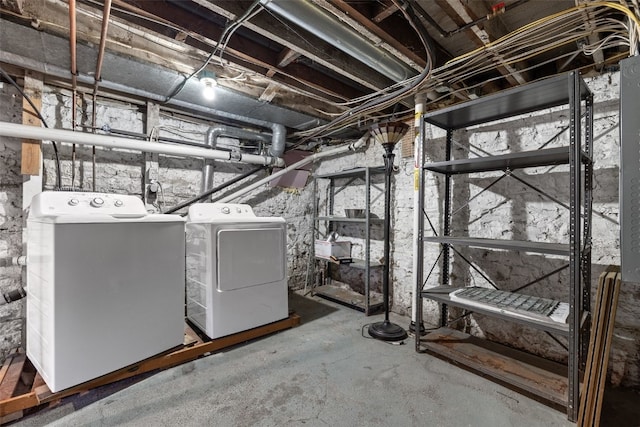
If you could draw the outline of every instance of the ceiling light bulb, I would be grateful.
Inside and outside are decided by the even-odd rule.
[[[202,93],[204,98],[208,100],[213,100],[215,97],[215,87],[217,84],[215,80],[213,79],[205,78],[207,79],[203,79],[204,86],[203,91]]]

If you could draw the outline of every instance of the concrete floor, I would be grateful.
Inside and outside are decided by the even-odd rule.
[[[56,407],[40,411],[13,424],[23,426],[377,426],[548,426],[572,426],[564,412],[554,409],[432,356],[415,353],[412,338],[403,345],[393,345],[361,337],[362,325],[378,320],[381,316],[364,317],[361,313],[318,299],[309,299],[292,293],[289,305],[303,318],[300,326],[140,379],[124,381],[64,400]],[[628,424],[619,417],[623,410],[637,405],[638,400],[625,403],[629,395],[615,399],[614,407],[606,402],[602,425],[628,426],[637,425],[640,415],[637,409]],[[407,318],[391,317],[399,324],[407,326]]]

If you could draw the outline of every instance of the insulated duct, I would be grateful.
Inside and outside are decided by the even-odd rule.
[[[276,123],[270,124],[265,122],[264,127],[270,127],[272,130],[272,134],[263,133],[229,126],[221,125],[212,127],[207,131],[205,143],[208,147],[215,149],[217,145],[217,140],[219,136],[224,136],[255,141],[271,142],[272,144],[269,150],[269,154],[274,157],[281,157],[285,150],[286,136],[286,130],[285,126]],[[213,163],[210,161],[205,161],[201,189],[201,194],[213,186]]]
[[[268,165],[284,167],[284,159],[267,156],[244,154],[238,154],[225,151],[213,150],[202,148],[163,144],[111,136],[69,131],[70,130],[51,129],[12,123],[0,122],[0,136],[40,140],[54,140],[62,142],[122,149],[136,150],[144,152],[174,155],[184,157],[196,157],[263,165]]]
[[[394,81],[399,82],[414,76],[418,73],[403,62],[394,57],[387,51],[378,47],[351,28],[346,27],[325,11],[306,0],[259,0],[263,7],[276,14],[292,22],[315,35]]]

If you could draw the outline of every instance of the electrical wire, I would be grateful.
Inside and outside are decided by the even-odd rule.
[[[554,14],[531,23],[479,48],[451,60],[442,66],[433,70],[430,76],[411,90],[406,92],[405,96],[422,91],[432,91],[443,81],[449,86],[464,85],[430,102],[438,102],[476,88],[490,81],[507,78],[517,73],[528,71],[561,58],[579,54],[592,54],[600,50],[627,45],[632,55],[637,50],[637,43],[633,42],[637,38],[640,20],[631,10],[622,5],[608,2],[591,2]],[[305,141],[311,137],[332,135],[339,128],[352,126],[368,118],[377,119],[379,111],[388,107],[383,90],[375,94],[371,94],[354,101],[366,100],[365,105],[350,109],[323,127],[315,128],[293,134]],[[500,76],[469,86],[464,83],[469,78],[496,69],[496,65],[512,66],[571,43],[576,45],[574,52],[565,53],[556,57],[539,62],[526,69],[512,70],[505,69]],[[600,35],[604,39],[592,44],[577,45],[590,35]],[[611,9],[624,12],[629,18],[629,23],[621,22],[617,15],[613,15]],[[593,17],[587,26],[583,15],[586,8]],[[608,62],[621,55],[614,55]],[[351,101],[341,105],[351,105]],[[378,103],[375,98],[384,100]]]
[[[35,105],[31,99],[24,91],[6,71],[0,66],[0,74],[11,84],[18,90],[21,95],[29,104],[35,113],[42,123],[45,128],[49,128],[48,124],[42,115],[40,111]],[[56,177],[57,189],[62,188],[61,181],[61,170],[58,149],[57,145],[55,141],[51,141],[54,150],[56,169]]]
[[[428,36],[422,27],[415,24],[416,16],[409,2],[403,8],[396,0],[392,0],[394,4],[401,10],[406,19],[414,30],[418,35],[425,49],[426,55],[426,65],[420,74],[414,78],[409,80],[409,83],[397,89],[367,101],[362,104],[343,113],[328,123],[305,132],[298,133],[301,137],[300,141],[294,144],[292,148],[296,147],[319,135],[328,136],[334,133],[337,128],[346,126],[356,120],[358,120],[366,114],[382,110],[395,104],[414,90],[431,75],[433,63],[432,58],[432,47]]]
[[[219,49],[221,49],[220,58],[222,61],[222,53],[232,34],[247,20],[255,15],[254,11],[260,4],[260,0],[255,0],[243,15],[229,25],[223,32],[216,46],[209,55],[200,67],[194,71],[188,76],[183,78],[183,80],[170,94],[163,102],[167,103],[181,92],[184,88],[189,80],[203,71],[217,53]]]

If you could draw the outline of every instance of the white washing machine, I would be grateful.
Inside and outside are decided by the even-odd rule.
[[[122,368],[180,345],[184,339],[184,220],[178,215],[148,215],[141,200],[135,196],[76,192],[44,192],[34,197],[27,223],[27,355],[52,391],[56,392]]]
[[[187,317],[211,338],[218,338],[277,321],[288,317],[288,297],[286,273],[286,221],[281,217],[256,217],[251,207],[245,204],[204,203],[192,205],[189,209],[186,230],[187,296]]]

